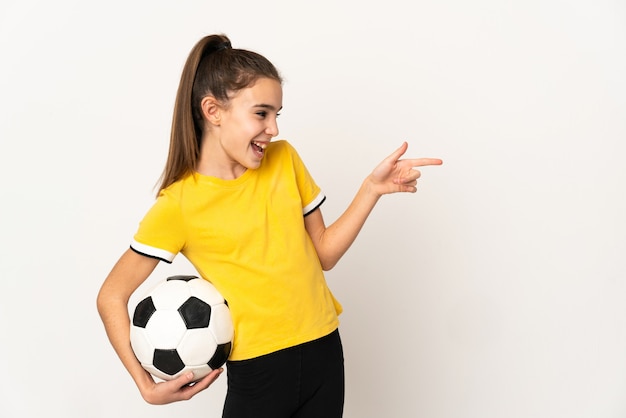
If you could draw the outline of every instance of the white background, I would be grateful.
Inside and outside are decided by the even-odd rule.
[[[0,239],[0,417],[124,417],[221,416],[226,377],[189,402],[159,407],[146,405],[108,343],[95,308],[96,292],[115,261],[127,247],[141,217],[153,201],[154,188],[165,161],[174,96],[184,60],[194,43],[206,34],[225,32],[236,46],[261,52],[276,64],[285,78],[280,137],[293,142],[328,198],[322,209],[328,222],[334,220],[348,204],[362,180],[379,161],[407,139],[410,157],[442,157],[444,166],[424,168],[417,195],[390,195],[381,200],[351,251],[326,278],[344,306],[341,329],[345,345],[347,378],[346,417],[507,418],[617,418],[626,416],[626,100],[626,5],[623,0],[529,0],[323,1],[311,2],[280,1],[1,1],[0,6],[0,170],[1,179]],[[159,266],[151,281],[191,271],[181,256],[171,266]]]

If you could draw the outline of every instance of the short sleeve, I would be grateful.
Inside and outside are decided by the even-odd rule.
[[[303,215],[305,216],[316,210],[325,200],[325,196],[314,180],[297,152],[294,147],[287,143],[287,148],[291,158],[298,188],[301,197],[303,208]]]
[[[170,193],[166,191],[161,193],[157,200],[144,217],[141,222],[131,244],[131,249],[138,253],[146,256],[156,258],[171,263],[176,255],[182,250],[185,242],[184,226],[182,220],[180,206]]]

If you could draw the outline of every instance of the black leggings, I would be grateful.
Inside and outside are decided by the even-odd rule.
[[[227,365],[228,389],[222,418],[341,418],[343,413],[344,397],[344,367],[342,346],[338,329],[331,334],[316,340],[259,357],[240,361],[229,361]]]

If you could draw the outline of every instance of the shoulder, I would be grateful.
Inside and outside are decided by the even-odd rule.
[[[157,197],[157,201],[162,205],[172,205],[177,206],[187,197],[192,196],[195,191],[198,187],[198,180],[194,174],[190,174],[182,179],[175,182],[166,188],[160,191]]]
[[[293,150],[295,151],[294,147],[286,140],[282,139],[281,140],[277,140],[270,142],[267,149],[273,152],[290,152]]]
[[[173,183],[164,189],[161,190],[157,196],[157,200],[167,200],[176,199],[177,196],[180,196],[181,192],[184,183],[187,178],[184,178]]]
[[[277,159],[286,159],[299,161],[300,159],[299,155],[294,146],[287,140],[282,139],[280,140],[272,141],[268,146],[268,153],[267,155]]]

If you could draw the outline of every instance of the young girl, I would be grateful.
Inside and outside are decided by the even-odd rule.
[[[271,142],[278,134],[277,117],[282,106],[281,76],[265,57],[247,50],[233,49],[228,38],[222,34],[203,37],[192,50],[183,70],[175,105],[169,153],[156,202],[142,220],[129,248],[120,258],[101,287],[96,303],[112,346],[134,380],[144,400],[155,405],[188,399],[209,386],[223,372],[220,368],[194,384],[192,372],[171,381],[156,383],[137,361],[129,344],[128,298],[151,273],[160,260],[170,263],[178,252],[188,258],[202,277],[212,282],[228,301],[235,327],[234,347],[227,365],[228,387],[223,417],[342,417],[344,393],[343,350],[337,328],[341,307],[328,288],[322,271],[331,269],[351,245],[378,199],[384,194],[416,191],[416,182],[421,173],[413,167],[442,164],[441,159],[400,159],[408,147],[405,142],[366,178],[349,207],[332,225],[326,226],[320,209],[325,197],[292,146],[284,140]]]

